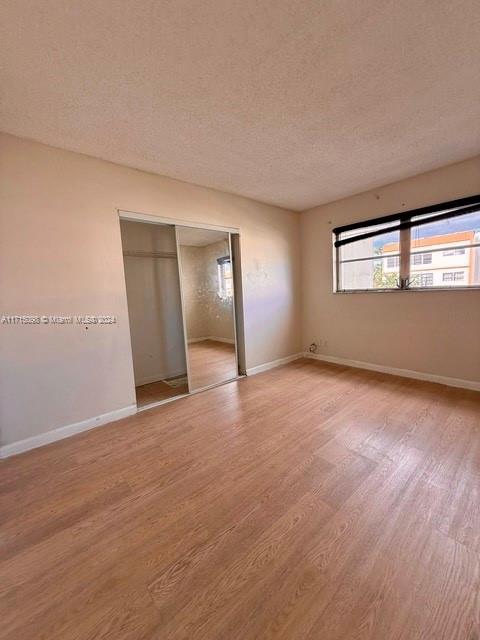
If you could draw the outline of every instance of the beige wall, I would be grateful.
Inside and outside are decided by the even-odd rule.
[[[368,293],[332,294],[332,228],[360,220],[480,193],[480,157],[476,158],[301,213],[302,247],[303,345],[323,341],[319,351],[327,355],[480,382],[480,291],[374,292]]]
[[[228,239],[225,240],[199,247],[182,245],[180,249],[182,264],[183,290],[186,319],[187,336],[189,341],[207,337],[215,337],[234,342],[233,299],[222,300],[217,294],[218,282],[217,259],[229,254],[229,246]]]
[[[180,289],[176,250],[175,228],[169,225],[148,224],[125,220],[120,222],[124,261],[125,276],[135,384],[139,385],[187,374]],[[148,257],[139,253],[155,252],[169,257]]]
[[[6,444],[124,407],[135,402],[134,385],[119,222],[117,208],[198,222],[239,228],[241,236],[247,366],[251,367],[298,352],[300,348],[299,261],[299,227],[297,214],[235,196],[127,168],[2,134],[0,138],[1,176],[0,211],[0,301],[2,314],[113,314],[118,322],[111,326],[1,326],[0,414],[2,443]]]
[[[218,296],[218,266],[217,259],[229,255],[229,244],[227,240],[209,244],[204,247],[205,264],[206,277],[205,302],[208,326],[208,336],[234,341],[233,298],[223,299]]]
[[[118,208],[195,222],[239,227],[241,235],[247,367],[253,367],[297,352],[312,341],[326,341],[319,351],[335,356],[480,382],[480,293],[476,291],[332,294],[332,230],[334,226],[476,193],[480,190],[480,157],[299,214],[292,213],[243,198],[153,175],[1,134],[0,139],[0,314],[112,314],[118,319],[112,326],[50,325],[0,325],[0,425],[3,445],[125,407],[135,402],[133,373]],[[303,346],[300,337],[300,290],[303,297]],[[302,238],[303,279],[300,287],[300,225]]]
[[[194,340],[208,336],[208,318],[203,305],[203,296],[205,276],[204,247],[186,246],[179,246],[180,251],[182,275],[182,285],[185,314],[185,323],[187,335],[187,340]]]

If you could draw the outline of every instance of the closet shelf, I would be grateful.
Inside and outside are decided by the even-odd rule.
[[[125,250],[127,251],[123,251],[123,255],[129,257],[155,258],[161,258],[176,259],[178,255],[174,252],[157,252],[143,251],[139,250],[137,251],[133,250],[131,251]]]

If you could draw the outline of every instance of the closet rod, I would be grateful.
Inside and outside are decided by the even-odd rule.
[[[158,258],[165,258],[176,259],[177,257],[176,252],[160,252],[140,251],[135,251],[123,251],[123,255],[129,257],[142,257],[147,258],[145,257]]]

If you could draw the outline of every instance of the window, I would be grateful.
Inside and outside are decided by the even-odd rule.
[[[480,287],[480,195],[449,202],[425,207],[416,210],[390,215],[386,217],[348,225],[334,229],[336,292],[383,290],[401,290],[442,287]],[[455,271],[450,279],[444,269],[452,264],[447,258],[453,256],[465,256],[457,263],[463,271]],[[424,269],[428,264],[428,272]]]
[[[430,273],[422,273],[415,277],[419,279],[419,283],[418,286],[423,287],[433,286],[433,273],[428,272]]]
[[[391,268],[400,266],[399,265],[399,256],[396,256],[392,257],[387,257],[387,267]]]
[[[460,281],[465,279],[465,273],[464,271],[461,271],[457,272],[449,272],[443,273],[443,281]]]
[[[465,254],[465,248],[461,248],[463,249],[451,249],[443,252],[443,256],[466,255]]]
[[[432,255],[431,253],[427,253],[425,254],[413,254],[413,263],[414,265],[427,264],[431,264],[432,262]]]
[[[233,278],[231,261],[230,256],[225,256],[217,259],[218,287],[218,296],[222,299],[228,299],[233,297]]]

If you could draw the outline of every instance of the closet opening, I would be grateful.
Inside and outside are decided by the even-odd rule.
[[[234,380],[245,372],[239,234],[228,229],[169,222],[164,219],[157,222],[153,216],[120,212],[120,223],[137,408],[142,409]]]
[[[144,223],[121,219],[120,223],[131,340],[137,407],[142,407],[188,393],[188,383],[181,299],[175,231],[174,225]]]

